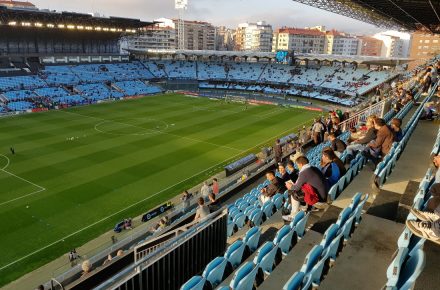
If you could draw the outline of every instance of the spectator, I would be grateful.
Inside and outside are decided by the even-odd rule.
[[[376,139],[376,133],[377,131],[374,126],[374,121],[376,117],[374,116],[369,116],[366,123],[367,130],[366,134],[361,138],[358,139],[354,141],[349,145],[348,145],[346,149],[347,151],[346,162],[349,163],[353,160],[355,153],[359,151],[363,151],[365,148],[367,144]]]
[[[81,267],[83,271],[81,277],[84,277],[89,274],[92,270],[92,265],[89,260],[85,260],[82,264]]]
[[[299,169],[298,179],[296,183],[290,182],[286,183],[286,187],[288,188],[288,192],[291,197],[292,208],[290,216],[284,217],[282,218],[286,220],[291,220],[294,216],[299,210],[301,205],[306,205],[310,208],[312,202],[307,203],[305,197],[305,192],[304,192],[307,187],[306,185],[310,186],[314,192],[318,202],[327,202],[328,188],[327,183],[324,176],[318,168],[314,167],[309,164],[309,160],[305,156],[301,156],[296,159],[296,163]]]
[[[124,228],[127,229],[132,230],[132,219],[130,218],[126,219],[124,221]]]
[[[396,142],[400,142],[403,138],[403,132],[401,128],[402,121],[400,120],[402,119],[394,118],[391,120],[391,124],[390,126],[394,134],[394,141]]]
[[[212,186],[212,190],[211,190],[213,194],[217,195],[219,192],[219,184],[217,178],[213,178],[213,182],[211,188]]]
[[[120,248],[117,252],[116,258],[117,257],[122,257],[124,255],[124,251],[121,249]]]
[[[363,152],[364,156],[373,161],[374,165],[378,165],[377,164],[380,158],[380,156],[384,156],[390,152],[392,144],[394,141],[394,135],[390,128],[386,124],[384,120],[379,118],[375,120],[375,129],[377,130],[377,134],[376,139],[368,144],[366,149]]]
[[[407,220],[406,225],[411,232],[417,236],[431,241],[439,245],[440,245],[440,205],[435,208],[433,212],[425,211],[421,211],[412,208],[410,211],[419,221],[415,220]]]
[[[203,198],[205,198],[206,201],[210,192],[211,194],[211,189],[206,181],[205,181],[202,186],[200,191]]]
[[[282,158],[282,148],[280,142],[279,138],[278,140],[277,138],[276,143],[274,146],[274,150],[275,160],[277,163],[281,162]]]
[[[338,157],[342,156],[341,155],[345,150],[347,146],[346,145],[343,141],[338,138],[337,139],[335,135],[333,132],[329,134],[328,138],[331,143],[331,148]]]
[[[210,203],[208,207],[209,207],[210,213],[212,213],[220,209],[221,207],[221,203],[216,199],[216,195],[214,193],[210,193],[209,195],[209,199]]]
[[[320,143],[321,143],[321,134],[323,133],[324,129],[324,127],[322,123],[317,119],[315,119],[312,128],[313,140],[316,146],[317,145]]]
[[[112,261],[112,257],[111,254],[108,254],[107,258],[105,261],[104,259],[103,266],[111,262]]]
[[[433,158],[433,163],[436,169],[436,171],[434,183],[440,183],[440,155],[435,155]]]
[[[279,165],[278,163],[278,170],[280,177],[281,180],[283,184],[289,180],[290,180],[290,177],[286,170],[286,169],[284,165],[280,163]]]
[[[286,170],[289,175],[290,178],[289,178],[292,182],[296,182],[298,175],[296,169],[294,167],[294,163],[292,161],[288,161],[286,166]]]
[[[39,285],[36,289],[37,290],[45,290],[44,286],[43,285]]]
[[[261,191],[260,200],[261,204],[263,204],[267,201],[271,199],[272,196],[279,192],[284,192],[286,189],[282,180],[273,173],[275,172],[270,171],[266,173],[266,177],[269,182],[270,182],[268,186],[264,187]]]
[[[342,176],[346,173],[346,170],[342,161],[338,158],[333,150],[323,150],[322,154],[321,163],[321,170],[328,183],[329,188],[330,187],[337,183]]]
[[[186,189],[183,193],[181,198],[182,202],[182,212],[184,212],[184,214],[190,205],[190,199],[192,198],[192,194],[190,194]]]
[[[203,197],[200,197],[198,200],[198,204],[199,206],[196,212],[196,214],[194,220],[194,221],[198,221],[197,222],[202,220],[208,216],[210,214],[209,209],[205,204],[205,201]]]

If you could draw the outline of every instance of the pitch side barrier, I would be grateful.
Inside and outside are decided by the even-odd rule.
[[[219,210],[209,216],[203,221],[194,225],[192,228],[183,232],[177,237],[170,240],[151,253],[144,256],[134,264],[112,277],[97,286],[93,286],[96,290],[113,289],[135,290],[142,289],[151,289],[172,290],[177,289],[192,276],[202,271],[209,261],[225,252],[227,244],[227,223],[228,215],[226,210]],[[91,289],[89,288],[74,288],[77,289]]]

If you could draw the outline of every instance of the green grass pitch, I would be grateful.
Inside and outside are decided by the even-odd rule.
[[[204,180],[216,172],[221,171],[223,166],[243,155],[259,151],[263,144],[272,144],[275,138],[297,131],[297,127],[317,116],[316,112],[299,109],[287,109],[269,105],[249,106],[244,111],[244,105],[171,94],[150,97],[4,118],[0,120],[0,217],[1,225],[0,286],[5,284],[79,246],[103,233],[112,229],[115,223],[125,217],[133,217],[141,214]],[[12,156],[9,150],[12,145],[17,153]]]

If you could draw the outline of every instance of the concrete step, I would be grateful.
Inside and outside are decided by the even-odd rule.
[[[262,283],[258,289],[268,290],[277,289],[282,289],[284,285],[295,272],[300,270],[306,256],[309,251],[322,240],[323,235],[319,233],[312,230],[309,230],[305,235],[297,244],[291,251],[280,263],[274,270],[268,278]]]
[[[386,270],[397,247],[396,242],[403,229],[403,225],[384,219],[366,214],[363,214],[361,222],[335,262],[335,265],[330,269],[328,274],[320,285],[320,289],[327,289],[350,290],[354,289],[361,290],[381,289],[386,283]]]

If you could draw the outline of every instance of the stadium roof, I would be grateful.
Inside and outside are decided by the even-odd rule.
[[[440,33],[440,1],[436,0],[343,0],[292,0],[294,1],[346,16],[384,28],[414,31],[420,29],[430,31],[434,33]]]
[[[198,57],[239,57],[276,59],[276,52],[263,52],[241,51],[225,51],[203,50],[161,50],[149,49],[145,50],[129,49],[128,52],[138,55],[163,56],[177,56],[175,55]],[[412,60],[408,58],[389,58],[369,56],[347,56],[339,55],[319,54],[295,53],[295,58],[302,60],[309,60],[345,62],[350,63],[367,64],[387,66],[394,66],[410,62]]]
[[[62,24],[67,25],[71,24],[76,25],[89,26],[103,26],[130,29],[135,29],[155,24],[152,22],[147,22],[136,19],[113,17],[95,17],[90,14],[86,14],[70,12],[60,12],[47,10],[12,8],[7,7],[0,4],[0,24],[4,25],[13,22],[19,23],[26,22],[34,23],[39,22],[45,23],[49,22],[55,25]]]

